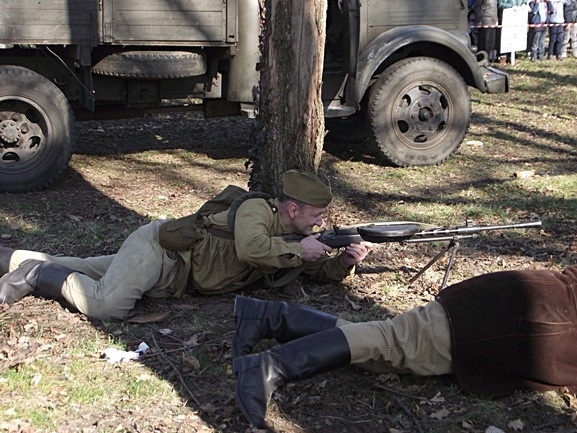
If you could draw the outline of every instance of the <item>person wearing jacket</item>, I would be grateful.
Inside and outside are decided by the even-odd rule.
[[[548,0],[549,10],[549,35],[548,56],[548,60],[562,60],[562,48],[564,33],[564,6],[569,0]]]
[[[569,43],[571,43],[571,52],[573,57],[577,57],[577,0],[570,0],[564,4],[564,15],[565,27],[564,31],[561,55],[562,58],[566,58],[568,53]]]
[[[542,61],[545,57],[545,42],[547,33],[547,29],[546,25],[549,17],[547,1],[543,0],[534,0],[529,2],[529,20],[531,37],[530,38],[531,60],[534,61]]]
[[[497,58],[497,40],[498,14],[498,4],[497,0],[475,0],[475,6],[474,8],[476,21],[476,25],[479,26],[478,35],[478,50],[487,52],[489,62],[495,62]]]
[[[280,302],[269,302],[238,296],[234,308],[236,328],[232,343],[233,369],[236,376],[236,402],[247,421],[259,428],[265,428],[266,409],[273,392],[284,384],[350,365],[358,365],[375,371],[431,375],[453,374],[464,391],[482,396],[496,397],[506,395],[520,389],[577,392],[577,264],[560,271],[545,270],[503,271],[478,276],[442,289],[434,301],[387,320],[353,323],[303,305]],[[253,347],[263,338],[274,338],[279,343],[264,352],[251,353]]]

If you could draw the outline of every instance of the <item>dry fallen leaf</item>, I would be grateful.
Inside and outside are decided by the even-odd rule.
[[[129,318],[126,322],[133,323],[145,323],[158,322],[163,320],[171,314],[170,310],[165,312],[153,313],[144,315],[140,315]]]
[[[353,310],[357,311],[361,310],[362,307],[354,302],[350,300],[351,299],[346,296],[345,295],[345,299],[350,305]]]
[[[524,423],[520,420],[522,419],[517,419],[508,423],[508,427],[515,431],[523,431],[524,429]]]
[[[572,409],[576,409],[577,407],[577,397],[576,397],[572,394],[568,393],[564,393],[562,397],[564,397],[563,398],[567,404],[568,407]]]
[[[430,399],[425,399],[420,402],[420,404],[425,404],[432,405],[438,403],[444,403],[445,401],[444,397],[442,397],[440,392],[438,392],[435,396]]]
[[[216,411],[216,409],[214,405],[210,403],[206,403],[208,404],[202,404],[200,408],[203,413],[210,415],[214,414]]]
[[[445,418],[449,416],[450,415],[450,411],[445,408],[431,414],[430,417],[436,419],[440,420]]]
[[[200,361],[195,357],[191,355],[184,357],[183,362],[182,369],[185,373],[191,370],[196,370],[200,369]]]
[[[187,347],[194,347],[199,345],[199,340],[200,334],[198,333],[196,334],[195,334],[189,339],[183,342],[184,346]]]
[[[43,376],[43,375],[38,373],[34,375],[30,382],[32,386],[38,386]]]

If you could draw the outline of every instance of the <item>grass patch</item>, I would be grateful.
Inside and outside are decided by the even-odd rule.
[[[372,221],[418,221],[440,226],[463,225],[468,218],[482,225],[504,224],[538,216],[543,222],[542,230],[493,231],[463,243],[450,276],[450,283],[485,272],[509,269],[558,269],[577,262],[576,214],[577,210],[577,61],[531,63],[521,56],[515,65],[503,65],[511,77],[511,93],[487,96],[472,89],[473,113],[470,129],[458,153],[438,167],[397,168],[379,164],[367,143],[351,143],[347,158],[327,147],[320,167],[336,195],[325,224],[353,224]],[[232,316],[233,294],[213,297],[191,296],[181,300],[142,300],[137,309],[139,314],[170,312],[161,323],[93,322],[67,311],[54,302],[27,297],[9,310],[0,309],[0,430],[48,432],[242,432],[248,428],[234,404],[234,376],[231,370],[230,339],[235,328]],[[152,219],[187,215],[228,184],[245,186],[249,176],[244,166],[250,143],[250,123],[241,119],[200,120],[198,114],[182,113],[125,120],[78,123],[79,146],[68,171],[50,190],[20,195],[3,195],[0,208],[0,242],[4,246],[37,250],[53,254],[88,256],[115,253],[129,233]],[[385,377],[355,369],[345,369],[283,388],[278,401],[270,408],[270,415],[286,433],[321,431],[417,431],[416,422],[427,432],[483,433],[493,426],[509,432],[511,422],[520,419],[526,432],[574,431],[575,397],[559,393],[521,393],[499,400],[476,399],[466,395],[449,378]],[[382,319],[426,303],[436,295],[448,259],[444,258],[409,287],[407,281],[441,249],[441,244],[412,245],[384,244],[375,248],[355,277],[339,285],[318,285],[304,278],[288,288],[272,292],[257,288],[250,295],[305,303],[354,321]],[[132,351],[141,340],[151,345],[151,353],[140,362],[111,365],[99,357],[107,346]],[[523,170],[532,173],[526,178],[517,176]],[[267,340],[258,347],[264,349],[273,343]]]

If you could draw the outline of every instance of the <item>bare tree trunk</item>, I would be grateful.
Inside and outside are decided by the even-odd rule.
[[[320,164],[324,137],[324,117],[321,96],[323,57],[326,32],[326,0],[265,0],[265,26],[263,37],[260,88],[260,98],[257,104],[255,144],[250,157],[253,164],[251,176],[251,189],[266,191],[274,195],[279,194],[281,174],[287,169],[298,168],[316,172]]]

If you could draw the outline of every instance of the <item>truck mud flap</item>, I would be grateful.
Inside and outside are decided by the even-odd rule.
[[[483,76],[484,82],[488,93],[492,94],[495,93],[505,93],[509,91],[509,79],[508,74],[495,68],[488,66],[480,66]]]

